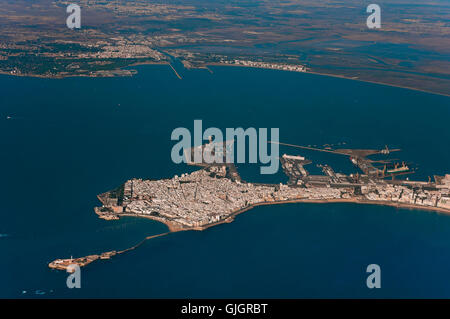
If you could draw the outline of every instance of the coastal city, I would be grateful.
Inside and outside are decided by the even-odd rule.
[[[152,218],[167,224],[171,230],[194,229],[200,230],[218,223],[231,221],[236,214],[257,205],[293,202],[344,202],[369,203],[439,211],[450,213],[450,174],[440,177],[436,176],[436,181],[432,183],[394,180],[374,179],[361,174],[356,182],[356,175],[348,176],[336,174],[340,181],[333,182],[332,176],[322,175],[305,175],[297,185],[283,184],[263,184],[234,181],[229,177],[230,165],[206,167],[193,173],[157,181],[137,179],[128,180],[123,187],[123,196],[115,197],[110,192],[98,196],[104,206],[95,209],[100,218],[113,219],[123,215],[134,215]],[[281,159],[286,161],[283,165],[287,171],[289,165],[295,166],[297,160],[284,155]]]
[[[450,109],[450,0],[385,0],[377,2],[354,0],[172,0],[0,0],[0,133],[3,200],[0,231],[0,300],[89,299],[147,299],[146,310],[172,318],[240,317],[257,318],[288,318],[304,309],[295,300],[368,299],[450,299],[450,153],[448,148]]]
[[[262,62],[252,61],[238,60],[228,61],[227,60],[223,61],[224,64],[228,64],[249,67],[264,68],[288,71],[301,72],[306,72],[307,70],[305,66],[301,65],[292,65],[286,64],[272,63]]]
[[[353,149],[316,149],[311,147],[297,146],[296,147],[348,156],[351,162],[362,171],[348,175],[337,173],[328,165],[317,165],[323,170],[324,175],[311,175],[305,167],[313,162],[302,156],[284,154],[280,159],[283,171],[289,178],[288,183],[270,184],[243,182],[233,163],[221,164],[187,163],[203,167],[189,174],[176,175],[172,178],[159,180],[131,179],[115,190],[97,196],[103,205],[94,209],[100,218],[108,220],[118,219],[122,216],[135,216],[149,218],[166,224],[169,229],[168,233],[189,230],[202,230],[219,224],[232,222],[235,216],[256,206],[289,203],[352,203],[386,205],[400,208],[417,209],[446,213],[450,213],[450,173],[443,176],[434,176],[434,181],[415,181],[396,179],[396,176],[414,173],[406,163],[392,163],[386,159],[383,169],[377,168],[372,164],[380,162],[371,160],[368,156],[378,154],[388,154],[399,150],[391,150],[387,148],[379,150]],[[98,259],[106,259],[121,252],[114,251],[97,255],[93,255],[76,259],[57,259],[49,264],[49,268],[64,269],[73,262],[81,266]],[[215,145],[211,141],[201,147],[215,149]],[[195,151],[199,147],[193,147],[191,153]]]

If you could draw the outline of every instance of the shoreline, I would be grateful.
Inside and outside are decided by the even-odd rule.
[[[294,73],[307,74],[313,74],[321,76],[329,77],[338,78],[356,81],[375,84],[411,90],[425,93],[437,95],[441,96],[450,97],[450,93],[448,94],[411,87],[395,84],[391,84],[387,83],[361,79],[347,76],[334,74],[309,71],[300,72],[294,71],[284,70],[269,68],[250,66],[239,65],[220,63],[207,63],[206,66],[228,66],[248,68],[264,69],[278,71],[290,72]]]
[[[143,215],[127,213],[121,213],[116,215],[118,218],[123,217],[133,217],[150,219],[161,223],[167,226],[170,233],[175,232],[195,230],[196,231],[202,231],[215,226],[233,222],[235,217],[254,208],[261,206],[279,205],[288,204],[329,204],[350,203],[364,205],[373,205],[388,206],[398,208],[428,212],[442,213],[450,216],[450,211],[443,208],[437,207],[416,205],[398,202],[380,201],[374,201],[348,198],[350,199],[341,198],[343,199],[294,199],[279,201],[270,201],[252,204],[248,206],[231,213],[229,216],[222,220],[201,226],[188,227],[184,227],[166,220],[160,220],[160,218],[147,215]]]
[[[186,227],[152,216],[127,213],[115,215],[119,218],[122,217],[138,217],[151,219],[164,224],[168,227],[170,231],[154,235],[147,236],[135,245],[120,251],[105,252],[98,255],[91,255],[74,259],[57,259],[49,263],[48,268],[60,270],[67,270],[69,265],[76,263],[81,267],[85,266],[96,260],[112,259],[110,258],[136,249],[148,240],[183,231],[203,231],[215,226],[233,222],[236,216],[260,206],[291,204],[305,203],[303,204],[314,204],[327,203],[331,204],[346,203],[387,206],[398,208],[428,212],[442,213],[450,216],[450,211],[446,209],[438,207],[416,205],[398,202],[362,200],[358,198],[322,199],[294,199],[278,201],[269,201],[252,204],[246,207],[240,209],[232,213],[226,218],[217,222],[202,226],[190,227]],[[89,259],[88,263],[85,259]]]
[[[191,230],[191,228],[185,228],[181,226],[180,225],[169,221],[163,220],[160,219],[160,218],[148,215],[140,214],[125,213],[121,213],[116,216],[118,217],[133,217],[150,219],[161,223],[167,226],[169,230],[170,233],[175,232],[177,232],[187,230]]]
[[[207,63],[204,66],[200,67],[185,68],[194,70],[195,69],[206,70],[212,73],[212,71],[207,67],[212,66],[226,66],[261,69],[297,73],[312,74],[321,76],[337,78],[361,82],[405,89],[424,93],[447,97],[450,97],[450,93],[446,94],[446,93],[431,91],[413,87],[405,86],[398,84],[393,84],[382,82],[351,77],[342,75],[309,71],[300,72],[287,70],[283,70],[271,68],[239,65],[220,63]],[[49,76],[33,74],[11,74],[8,72],[0,71],[0,75],[4,75],[22,77],[49,79],[54,79],[56,80],[68,78],[84,77],[93,78],[122,77],[131,77],[138,73],[137,69],[135,74],[105,76],[101,76],[83,74],[77,75]],[[133,66],[154,65],[167,65],[172,68],[178,78],[182,79],[181,77],[173,67],[170,62],[137,62],[116,70],[110,70],[110,72],[117,72]]]
[[[353,198],[355,199],[347,199],[299,199],[279,201],[271,201],[252,204],[233,213],[225,219],[214,223],[199,227],[190,228],[185,230],[195,230],[200,231],[205,230],[211,227],[226,223],[230,223],[234,221],[234,218],[238,215],[257,207],[262,206],[278,205],[289,204],[323,204],[327,203],[331,204],[348,203],[358,204],[365,205],[374,205],[387,206],[412,210],[417,210],[421,211],[428,212],[442,213],[450,216],[450,211],[439,207],[423,206],[404,203],[384,201],[376,201],[364,200]]]

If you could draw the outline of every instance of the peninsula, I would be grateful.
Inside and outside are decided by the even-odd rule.
[[[385,205],[446,213],[450,213],[450,173],[443,176],[434,175],[434,182],[430,178],[427,182],[395,179],[400,175],[410,174],[414,172],[405,162],[397,163],[389,160],[375,161],[367,157],[376,154],[386,155],[397,150],[384,149],[378,150],[356,149],[323,149],[287,144],[286,145],[306,149],[348,156],[350,160],[361,172],[348,175],[337,173],[328,165],[317,165],[323,170],[324,175],[311,175],[304,167],[312,162],[301,156],[284,154],[280,159],[284,173],[290,178],[286,184],[272,184],[252,183],[243,181],[233,164],[187,163],[193,165],[202,166],[199,170],[168,179],[156,180],[131,179],[116,189],[97,196],[103,206],[94,208],[99,217],[108,220],[118,219],[123,216],[135,216],[148,218],[167,224],[169,232],[148,237],[134,247],[121,251],[114,251],[73,259],[57,259],[49,264],[50,268],[63,270],[75,263],[81,267],[100,259],[108,259],[115,255],[123,253],[136,248],[146,240],[179,231],[202,230],[219,224],[232,222],[235,216],[256,206],[290,203],[353,203]],[[210,143],[201,147],[216,147]],[[382,164],[382,168],[376,167],[377,163]]]

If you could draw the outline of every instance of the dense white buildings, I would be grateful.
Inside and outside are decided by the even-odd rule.
[[[122,214],[145,216],[164,222],[177,225],[182,228],[204,227],[219,222],[224,221],[240,211],[259,204],[268,204],[276,202],[338,202],[342,201],[351,202],[370,202],[393,205],[432,209],[450,212],[449,186],[444,179],[440,188],[420,187],[389,183],[383,180],[368,183],[362,186],[316,186],[300,187],[284,185],[255,184],[236,181],[232,181],[227,174],[226,166],[213,166],[208,168],[197,170],[190,174],[184,174],[180,177],[176,176],[171,179],[153,180],[132,179],[125,183],[123,189],[123,201],[120,205],[118,199],[112,197],[107,193],[99,196],[105,206],[96,210],[99,215],[103,218],[111,219]]]

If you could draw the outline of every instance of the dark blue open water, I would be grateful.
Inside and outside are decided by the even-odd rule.
[[[192,128],[194,119],[203,119],[203,127],[280,127],[280,141],[303,145],[319,145],[345,142],[344,147],[366,148],[399,147],[404,150],[394,157],[410,161],[419,168],[416,178],[425,180],[429,175],[450,173],[449,128],[450,98],[403,89],[307,74],[215,66],[213,75],[203,70],[183,71],[183,80],[178,80],[167,66],[142,66],[137,76],[130,78],[73,78],[57,80],[0,76],[0,297],[371,297],[450,297],[450,216],[427,212],[353,204],[298,204],[260,207],[238,216],[233,223],[211,228],[203,232],[184,232],[149,241],[137,250],[104,262],[96,262],[82,269],[82,288],[70,290],[65,285],[67,273],[47,269],[47,263],[56,258],[76,257],[131,246],[146,236],[166,231],[166,227],[160,223],[132,218],[110,221],[99,220],[92,210],[98,203],[95,195],[116,187],[131,177],[160,179],[191,170],[185,166],[172,164],[170,157],[172,129],[180,126]],[[348,173],[354,171],[346,158],[282,148],[281,152],[306,155],[317,163],[330,163],[336,170]],[[366,266],[373,263],[380,264],[382,273],[382,288],[374,291],[366,288]],[[240,165],[245,180],[285,181],[283,174],[262,178],[256,165]]]

